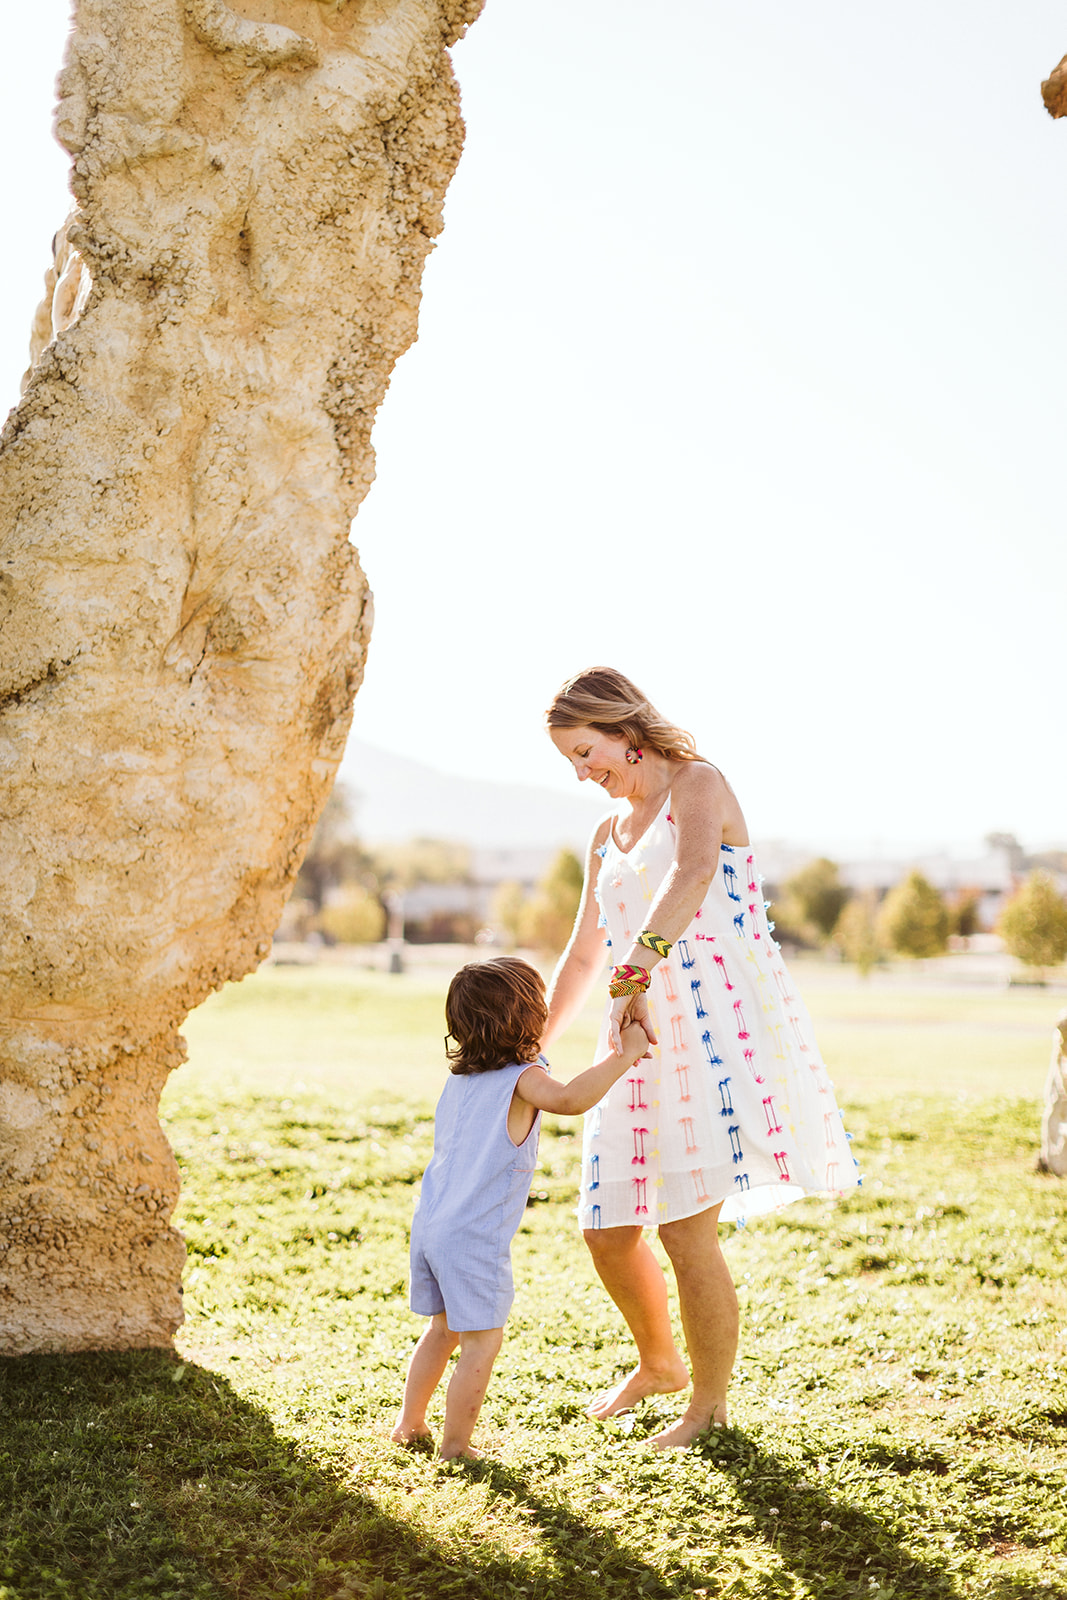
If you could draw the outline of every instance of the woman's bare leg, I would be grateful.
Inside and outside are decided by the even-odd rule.
[[[408,1444],[418,1440],[433,1438],[426,1420],[426,1410],[460,1337],[448,1329],[445,1313],[435,1315],[421,1337],[412,1355],[405,1383],[402,1409],[390,1437],[393,1442]]]
[[[599,1277],[629,1326],[638,1350],[638,1366],[620,1382],[594,1399],[588,1414],[600,1420],[630,1409],[648,1395],[675,1392],[687,1386],[689,1373],[673,1339],[668,1310],[666,1285],[663,1273],[639,1226],[586,1231],[584,1235]]]
[[[686,1446],[711,1425],[725,1425],[727,1418],[726,1396],[738,1344],[738,1306],[735,1288],[718,1240],[719,1205],[698,1214],[660,1227],[660,1238],[676,1272],[684,1333],[693,1377],[693,1397],[679,1422],[655,1435],[651,1442],[660,1450]]]
[[[458,1456],[476,1457],[480,1453],[471,1447],[471,1439],[487,1389],[494,1362],[503,1340],[503,1328],[463,1332],[459,1333],[460,1355],[447,1390],[444,1428],[440,1449],[441,1459],[451,1459]]]

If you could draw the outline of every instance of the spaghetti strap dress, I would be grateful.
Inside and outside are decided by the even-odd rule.
[[[809,1017],[771,934],[753,847],[722,845],[716,875],[705,900],[669,954],[653,970],[648,1002],[659,1043],[585,1116],[579,1220],[583,1229],[660,1225],[723,1203],[722,1218],[739,1222],[809,1195],[838,1195],[859,1183],[858,1170]],[[612,828],[603,847],[595,889],[608,944],[624,953],[647,923],[648,910],[674,858],[675,834],[669,796],[655,821],[629,852],[617,846]],[[608,1002],[601,1028],[598,1054],[608,1053]]]

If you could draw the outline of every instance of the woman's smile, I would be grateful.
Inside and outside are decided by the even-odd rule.
[[[590,781],[600,787],[612,798],[618,798],[626,793],[629,770],[623,765],[628,741],[620,736],[606,735],[590,728],[581,727],[577,729],[550,730],[550,736],[557,748],[571,763],[580,782]]]

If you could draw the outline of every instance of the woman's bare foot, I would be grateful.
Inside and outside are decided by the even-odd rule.
[[[430,1429],[424,1425],[411,1427],[398,1422],[389,1436],[392,1442],[411,1448],[417,1448],[421,1445],[432,1443],[433,1435]]]
[[[694,1415],[688,1409],[678,1421],[654,1435],[648,1442],[658,1451],[687,1448],[705,1433],[727,1425],[726,1405],[716,1406],[710,1420],[705,1412]]]
[[[597,1420],[603,1420],[630,1410],[642,1400],[652,1395],[678,1392],[689,1384],[689,1371],[679,1357],[677,1364],[665,1369],[654,1369],[640,1365],[610,1389],[595,1397],[588,1408],[587,1415]]]

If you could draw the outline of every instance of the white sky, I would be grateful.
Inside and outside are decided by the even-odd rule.
[[[1061,368],[1067,258],[1067,125],[1047,118],[1038,86],[1067,48],[1067,13],[1051,0],[805,0],[535,0],[495,0],[454,53],[468,126],[467,148],[447,204],[445,231],[427,269],[420,340],[399,366],[377,424],[378,479],[353,532],[376,596],[377,626],[353,728],[360,738],[463,775],[566,786],[574,781],[540,730],[541,710],[564,675],[600,660],[627,670],[733,779],[755,834],[838,848],[925,842],[963,847],[992,828],[1016,831],[1028,846],[1067,841],[1064,460],[1067,411]],[[50,140],[51,87],[66,27],[66,0],[37,0],[8,20],[0,90],[8,243],[0,270],[0,402],[14,403],[51,234],[64,214],[65,159]]]

